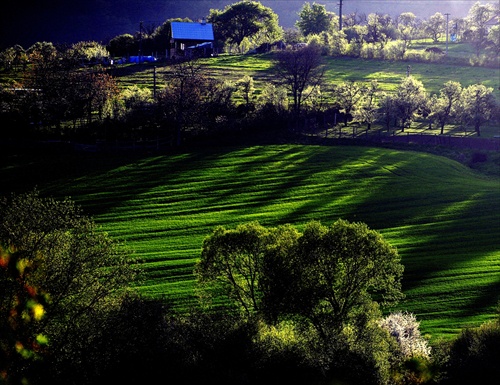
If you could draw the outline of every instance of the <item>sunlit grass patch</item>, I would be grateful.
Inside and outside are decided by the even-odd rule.
[[[188,308],[195,302],[195,280],[193,268],[200,254],[203,240],[219,225],[232,228],[241,223],[256,220],[267,226],[290,223],[301,229],[309,220],[319,220],[326,225],[340,218],[365,222],[398,248],[405,268],[403,288],[407,296],[399,308],[412,312],[422,321],[422,330],[434,338],[446,337],[451,330],[456,331],[464,324],[476,324],[494,314],[500,291],[500,182],[498,178],[486,178],[449,159],[428,154],[366,147],[340,147],[285,145],[273,145],[204,150],[197,153],[182,153],[95,161],[86,168],[77,158],[82,171],[67,178],[47,178],[46,185],[38,185],[49,195],[70,196],[95,218],[102,229],[131,249],[142,262],[146,275],[140,291],[149,296],[169,298],[179,310]],[[49,175],[50,169],[39,168],[38,173]]]

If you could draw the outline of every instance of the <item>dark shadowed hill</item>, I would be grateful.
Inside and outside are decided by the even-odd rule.
[[[106,43],[113,37],[125,33],[135,33],[139,28],[141,20],[146,28],[152,28],[161,24],[167,19],[177,17],[187,17],[194,20],[207,16],[210,9],[222,9],[238,0],[76,0],[71,2],[60,0],[10,0],[2,4],[0,15],[0,50],[18,43],[26,48],[38,41],[50,41],[54,43],[71,43],[87,40],[94,40]],[[363,14],[377,12],[395,15],[408,11],[415,13],[418,17],[425,18],[436,12],[449,13],[454,17],[464,17],[476,0],[343,0],[343,13],[357,12]],[[286,28],[293,27],[298,17],[297,14],[305,2],[304,0],[264,0],[260,2],[273,9],[279,16],[281,25]],[[338,13],[338,0],[319,0],[317,3],[326,5],[328,10]]]

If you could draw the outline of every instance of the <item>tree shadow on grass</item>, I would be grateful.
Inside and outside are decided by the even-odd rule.
[[[403,281],[404,291],[411,294],[407,302],[417,314],[420,310],[418,291],[424,290],[428,299],[441,294],[425,287],[429,280],[452,276],[450,272],[457,271],[456,281],[467,289],[470,300],[456,310],[464,316],[489,312],[499,299],[499,279],[479,286],[465,265],[479,263],[484,256],[493,255],[493,271],[498,266],[499,234],[499,195],[493,184],[476,179],[472,175],[460,176],[454,165],[437,162],[425,165],[427,159],[404,152],[358,147],[286,146],[269,147],[255,146],[172,153],[170,157],[165,154],[126,153],[118,154],[59,152],[49,147],[8,152],[8,161],[0,170],[3,192],[26,191],[38,185],[43,194],[58,197],[71,196],[90,215],[103,217],[118,208],[124,212],[122,220],[133,223],[134,217],[154,218],[165,215],[177,218],[183,232],[187,243],[193,238],[193,231],[210,233],[212,225],[230,225],[256,218],[267,226],[288,223],[299,225],[311,220],[320,220],[327,224],[341,217],[351,221],[362,221],[384,234],[389,241],[397,244],[406,269]],[[152,207],[140,213],[141,201],[147,199],[156,204],[173,207],[166,215]],[[180,231],[172,227],[168,231],[162,228],[146,230],[168,242],[169,231]],[[200,221],[192,224],[183,219],[190,216]],[[169,274],[170,267],[161,272],[160,278]],[[126,231],[141,231],[132,227]],[[176,204],[181,198],[186,202]]]

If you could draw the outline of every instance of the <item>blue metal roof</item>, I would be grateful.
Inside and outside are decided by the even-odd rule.
[[[200,23],[178,22],[172,22],[171,24],[172,38],[175,39],[196,40],[205,41],[214,41],[213,27],[211,23]]]

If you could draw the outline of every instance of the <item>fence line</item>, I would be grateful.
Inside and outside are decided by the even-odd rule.
[[[412,144],[434,146],[454,147],[475,150],[500,151],[500,137],[487,138],[460,136],[420,133],[416,134],[408,133],[400,133],[396,136],[394,132],[390,133],[379,131],[369,131],[365,129],[362,130],[356,127],[348,128],[331,128],[325,131],[317,132],[318,138],[322,137],[328,140],[347,140],[360,141],[372,143],[389,143]]]
[[[408,133],[407,135],[394,135],[390,136],[374,135],[368,135],[362,138],[365,140],[381,143],[402,143],[424,145],[441,146],[456,147],[477,150],[500,151],[500,138],[461,137],[457,136],[445,135],[412,134]]]

